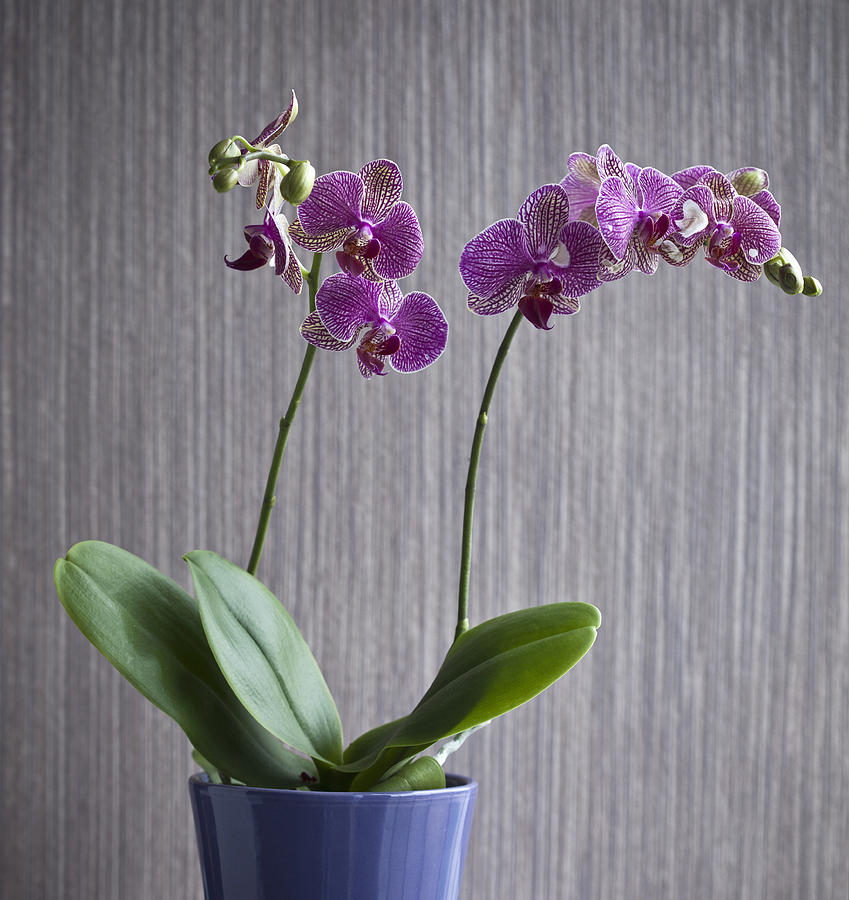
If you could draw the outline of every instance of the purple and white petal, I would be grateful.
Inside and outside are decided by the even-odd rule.
[[[600,232],[587,222],[568,222],[562,230],[556,251],[552,256],[553,272],[562,284],[562,294],[571,298],[579,298],[600,286],[597,276],[599,257],[605,245]]]
[[[599,176],[602,181],[610,177],[618,177],[622,179],[624,183],[631,185],[631,178],[627,171],[623,162],[608,144],[604,144],[599,147],[596,157],[596,164]]]
[[[480,315],[494,315],[503,312],[517,304],[523,294],[527,278],[526,274],[520,274],[509,281],[496,293],[487,297],[482,297],[470,292],[467,303],[469,309],[473,312]]]
[[[599,253],[597,271],[597,279],[600,283],[610,283],[618,280],[629,274],[634,269],[634,255],[629,242],[625,255],[619,260],[603,242]]]
[[[646,208],[643,202],[642,192],[639,183],[639,178],[642,168],[631,162],[625,162],[625,168],[634,191],[635,199],[639,208]]]
[[[461,276],[470,292],[480,298],[490,298],[499,293],[519,276],[523,276],[534,269],[535,263],[529,252],[526,227],[516,219],[506,219],[495,222],[467,243],[461,255],[459,266]]]
[[[596,204],[596,214],[601,234],[607,244],[617,258],[623,258],[635,225],[637,214],[637,209],[632,191],[619,176],[610,176],[602,182]]]
[[[775,222],[776,226],[780,226],[781,207],[769,190],[763,190],[749,198],[763,209],[770,217]]]
[[[447,342],[448,325],[442,312],[431,296],[421,292],[412,292],[405,297],[392,321],[395,332],[400,339],[400,348],[388,358],[393,368],[400,372],[413,372],[424,368],[436,360],[444,350]]]
[[[568,173],[560,183],[562,187],[566,190],[570,206],[570,215],[573,220],[583,216],[588,212],[594,217],[594,207],[601,181],[596,165],[595,158],[585,153],[572,153],[568,161]]]
[[[638,181],[642,194],[642,209],[651,212],[669,214],[684,191],[680,185],[667,175],[652,167],[646,167],[640,173]]]
[[[254,184],[259,176],[260,169],[259,164],[259,160],[254,159],[244,163],[238,171],[238,184],[245,187],[248,187]]]
[[[358,173],[363,182],[364,188],[361,213],[362,217],[372,223],[378,222],[384,218],[392,207],[400,198],[403,188],[403,180],[398,166],[392,160],[380,159],[371,162],[362,167]]]
[[[725,176],[739,195],[750,197],[767,188],[769,184],[768,174],[765,170],[755,167],[743,167],[729,173]]]
[[[282,276],[294,294],[299,295],[301,292],[303,284],[303,276],[301,264],[293,250],[290,248],[288,263],[287,267]]]
[[[731,264],[729,268],[725,269],[725,273],[731,277],[747,283],[753,283],[759,279],[762,271],[762,267],[752,263],[745,259],[741,249],[737,254],[724,260],[724,262]]]
[[[733,214],[730,224],[740,235],[740,253],[747,262],[756,265],[764,263],[777,254],[781,246],[780,232],[772,219],[761,207],[748,197],[739,196],[734,199]]]
[[[403,301],[403,295],[401,290],[397,283],[393,280],[389,280],[380,283],[380,290],[378,294],[378,310],[380,317],[387,321],[391,321],[397,313]]]
[[[278,169],[270,160],[259,160],[259,174],[256,197],[256,208],[261,209],[265,205],[269,192],[273,193],[279,173]],[[282,151],[278,145],[274,145],[267,149],[271,152],[281,155]]]
[[[714,226],[716,222],[714,215],[714,197],[707,185],[697,184],[685,190],[677,201],[670,214],[670,233],[682,246],[690,246],[703,240],[708,230]]]
[[[298,105],[296,96],[294,91],[292,91],[289,106],[265,127],[259,135],[252,143],[256,146],[267,146],[269,142],[275,140],[295,118],[298,112]]]
[[[572,315],[580,311],[580,303],[579,298],[569,297],[562,293],[555,295],[549,295],[548,298],[552,304],[554,313],[564,315]]]
[[[378,301],[381,285],[362,279],[340,273],[328,277],[323,283],[316,296],[316,310],[325,326],[332,336],[341,341],[350,341],[364,325],[376,326],[380,320]]]
[[[632,238],[629,253],[633,258],[634,267],[646,275],[651,275],[655,273],[659,265],[659,260],[658,255],[647,248],[645,244],[635,234]]]
[[[536,256],[548,256],[555,248],[564,225],[569,221],[569,200],[565,189],[560,184],[549,184],[541,187],[526,198],[516,217],[527,229],[529,251]]]
[[[680,244],[675,238],[667,238],[656,245],[657,254],[667,263],[676,267],[682,267],[687,265],[694,259],[702,245],[696,242],[688,246]]]
[[[326,252],[340,247],[351,230],[347,227],[320,235],[308,235],[301,225],[299,219],[295,219],[289,226],[289,235],[292,241],[302,248],[314,252]]]
[[[355,174],[344,170],[317,177],[310,196],[298,208],[300,225],[307,234],[314,236],[326,235],[340,230],[357,228],[360,224],[361,203],[364,189],[362,180]]]
[[[341,341],[331,335],[322,321],[317,311],[312,311],[304,320],[300,327],[301,336],[309,343],[321,349],[339,351],[350,349],[356,342],[358,334],[354,335],[350,341]]]
[[[421,259],[423,252],[423,241],[421,229],[414,210],[408,203],[402,201],[394,204],[386,217],[372,228],[373,235],[380,243],[380,252],[373,262],[373,268],[381,278],[396,279],[405,277],[413,272]]]
[[[700,181],[703,177],[711,172],[716,171],[713,166],[705,165],[696,165],[675,173],[670,177],[675,181],[685,190],[691,187]]]
[[[730,222],[733,210],[733,204],[736,193],[730,181],[721,173],[715,171],[704,176],[700,183],[708,188],[713,195],[713,214],[716,222]]]
[[[271,239],[274,244],[275,250],[274,257],[276,275],[283,277],[289,264],[290,254],[291,254],[288,236],[288,221],[283,213],[273,214],[270,210],[265,213],[264,228],[266,233]]]

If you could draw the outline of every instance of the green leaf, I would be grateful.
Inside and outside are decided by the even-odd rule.
[[[250,715],[234,695],[215,662],[204,634],[196,602],[178,585],[135,555],[107,543],[89,541],[76,544],[54,566],[54,579],[59,597],[71,618],[89,640],[135,688],[180,725],[197,751],[214,767],[247,784],[286,788],[301,784],[300,772],[313,770],[311,761],[298,757],[282,745]]]
[[[257,579],[236,565],[209,551],[193,551],[185,556],[194,580],[203,626],[210,646],[221,670],[235,693],[250,713],[274,735],[293,748],[330,764],[340,763],[342,756],[342,730],[337,710],[318,665],[292,618],[272,593]]]
[[[403,767],[395,774],[373,786],[370,790],[377,792],[414,791],[440,789],[446,786],[445,774],[442,767],[432,756],[424,756],[414,760]]]
[[[462,634],[451,647],[433,683],[415,709],[408,715],[364,734],[346,749],[343,770],[378,772],[385,761],[392,766],[398,754],[392,748],[426,748],[437,741],[486,722],[527,702],[564,675],[592,647],[601,616],[595,607],[584,603],[558,603],[521,610],[489,620]]]

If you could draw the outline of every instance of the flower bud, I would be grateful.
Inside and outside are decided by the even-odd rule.
[[[213,185],[216,191],[220,193],[226,193],[238,185],[238,173],[236,169],[232,168],[226,168],[216,173],[212,178]]]
[[[232,158],[235,163],[241,155],[241,151],[236,142],[229,138],[217,142],[209,152],[208,160],[211,167],[223,160]]]
[[[823,289],[819,280],[812,276],[805,276],[803,282],[803,289],[802,293],[807,296],[818,296],[822,294]]]
[[[304,202],[309,196],[312,190],[316,176],[315,168],[307,161],[297,161],[289,163],[289,171],[282,179],[280,183],[280,191],[285,200],[294,205],[298,205]]]

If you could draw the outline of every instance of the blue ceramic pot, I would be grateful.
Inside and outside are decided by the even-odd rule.
[[[400,793],[355,793],[284,790],[210,784],[204,774],[191,776],[189,786],[196,827],[206,900],[457,900],[478,785],[470,779],[448,775],[446,789]]]

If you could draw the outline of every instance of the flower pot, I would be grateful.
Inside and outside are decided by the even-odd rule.
[[[210,783],[205,775],[194,775],[189,780],[206,900],[457,900],[477,789],[474,780],[448,775],[445,789],[400,793],[355,793],[268,789]]]

